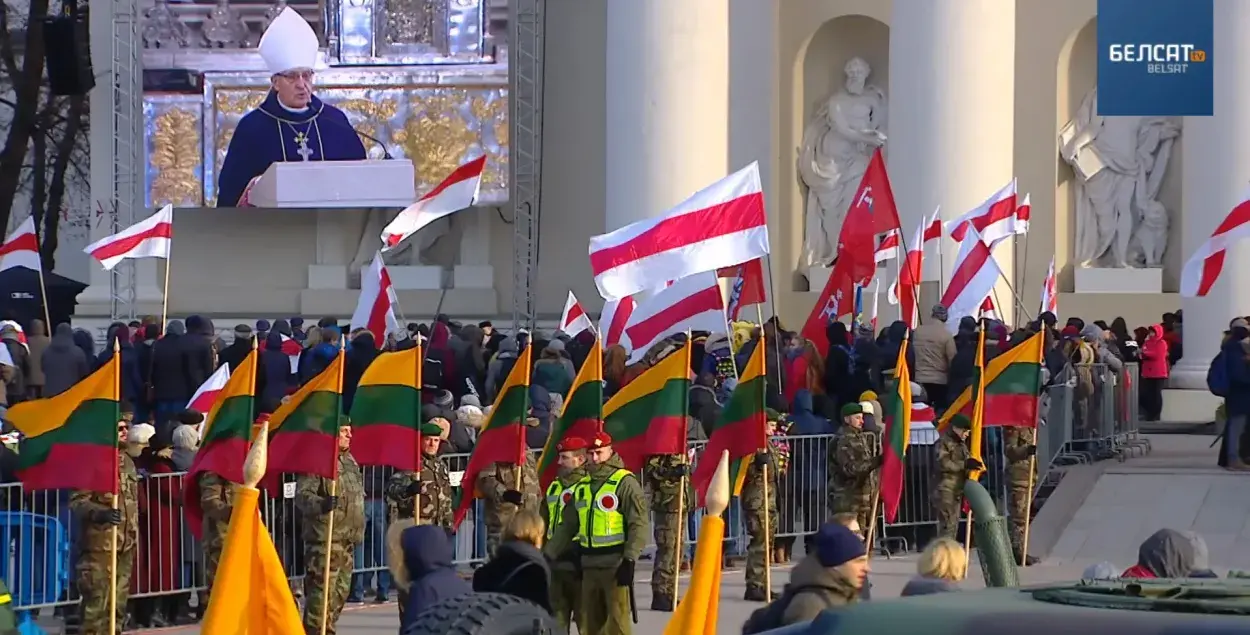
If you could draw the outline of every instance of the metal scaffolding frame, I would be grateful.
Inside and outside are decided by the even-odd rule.
[[[534,289],[539,253],[539,227],[541,215],[541,178],[545,29],[545,0],[509,0],[509,140],[509,190],[514,222],[513,327],[533,329],[536,315]]]
[[[112,33],[110,75],[113,98],[113,188],[110,213],[111,231],[115,233],[133,224],[146,204],[144,195],[143,148],[142,53],[140,0],[112,0],[110,9],[112,13]],[[134,260],[126,259],[113,268],[110,280],[110,312],[113,319],[134,319],[136,315],[137,270]]]

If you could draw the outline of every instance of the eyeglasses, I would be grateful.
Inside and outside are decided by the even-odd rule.
[[[315,77],[315,72],[311,70],[293,70],[277,74],[280,75],[279,76],[291,81],[301,80],[310,81]]]

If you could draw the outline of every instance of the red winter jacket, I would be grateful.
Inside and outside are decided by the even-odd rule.
[[[1166,379],[1169,375],[1169,344],[1163,337],[1163,327],[1158,324],[1151,326],[1147,338],[1142,345],[1141,354],[1141,377],[1145,379]]]

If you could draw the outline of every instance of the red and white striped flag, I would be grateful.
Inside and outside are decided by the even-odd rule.
[[[24,347],[28,348],[28,339],[21,325],[17,322],[13,320],[4,320],[0,322],[0,329],[7,327],[11,327],[16,331],[18,340]]]
[[[637,305],[635,298],[631,296],[616,300],[608,300],[605,304],[600,316],[598,327],[605,348],[620,344],[628,345],[624,340],[625,328]]]
[[[590,239],[589,253],[592,270],[598,290],[605,299],[621,298],[646,290],[662,288],[665,282],[742,263],[769,254],[768,234],[758,164],[754,163],[707,187],[658,217],[640,221]]]
[[[18,267],[23,267],[37,271],[42,270],[38,239],[36,234],[34,221],[33,217],[28,216],[7,238],[4,243],[0,245],[0,271],[6,270]]]
[[[984,299],[987,298],[1002,275],[1001,270],[992,255],[990,248],[982,239],[978,231],[973,227],[966,231],[957,256],[951,278],[940,303],[948,309],[947,328],[953,332],[957,330],[960,319],[966,316],[977,317]]]
[[[897,228],[891,230],[883,235],[874,252],[874,262],[879,265],[884,262],[897,258],[899,252],[901,239],[901,230]]]
[[[1194,254],[1187,260],[1182,270],[1181,283],[1181,296],[1186,297],[1203,297],[1207,295],[1223,270],[1228,247],[1250,236],[1250,192],[1247,192],[1217,227],[1209,238],[1201,244]]]
[[[592,328],[592,324],[590,319],[576,298],[573,292],[570,289],[560,321],[559,330],[570,336],[575,336],[579,334],[583,331]]]
[[[988,296],[982,301],[979,318],[990,320],[999,320],[1000,318],[993,300],[992,296]]]
[[[118,233],[99,240],[87,246],[84,251],[102,264],[106,270],[110,270],[123,260],[134,258],[169,258],[172,242],[172,205],[166,205],[157,212],[148,218],[125,229]]]
[[[1057,316],[1057,285],[1054,256],[1052,256],[1046,277],[1041,292],[1040,312],[1050,312]]]
[[[625,327],[625,338],[631,351],[629,361],[633,363],[641,359],[647,351],[667,337],[680,332],[701,330],[713,332],[722,331],[726,328],[723,299],[715,271],[706,271],[677,280],[672,285],[657,292],[637,306]]]
[[[1022,234],[1027,233],[1031,217],[1031,205],[1030,194],[1026,193],[1016,210],[1015,219],[1012,228],[1015,234]]]
[[[231,375],[229,365],[223,363],[212,375],[199,386],[185,408],[207,415],[216,402],[217,398],[225,387]]]
[[[924,248],[930,240],[929,235],[936,233],[935,239],[941,237],[941,223],[938,217],[939,210],[935,210],[931,218],[923,219],[915,231],[912,241],[908,246],[906,257],[900,265],[897,279],[890,286],[887,293],[887,301],[892,305],[900,305],[900,319],[908,324],[910,328],[916,328],[919,324],[918,316],[919,290],[922,280]],[[937,231],[932,230],[936,225]]]
[[[1016,181],[1014,177],[1009,183],[976,208],[947,223],[948,234],[955,240],[962,242],[969,228],[975,228],[981,235],[981,239],[991,247],[1007,237],[1027,232],[1028,226],[1027,217],[1022,221],[1018,216]]]
[[[373,334],[376,345],[380,350],[386,343],[388,333],[402,332],[403,328],[398,319],[394,308],[398,302],[383,260],[380,250],[367,270],[361,271],[361,290],[357,305],[351,319],[352,329],[364,327]]]
[[[879,305],[881,280],[878,276],[874,281],[872,309],[870,317],[870,325],[874,334],[878,332],[878,327]]]
[[[430,191],[404,210],[384,228],[382,234],[383,252],[396,247],[406,238],[439,219],[472,206],[479,194],[482,174],[486,163],[486,156],[483,155],[457,168],[447,177]]]
[[[303,347],[300,342],[284,334],[279,333],[281,345],[281,350],[288,358],[291,373],[294,374],[298,372],[299,363],[299,359],[303,350]]]
[[[718,272],[719,278],[729,278],[733,280],[726,309],[727,315],[731,321],[737,321],[742,308],[747,306],[763,304],[766,300],[765,282],[762,263],[762,259],[755,259],[737,266],[721,268]]]

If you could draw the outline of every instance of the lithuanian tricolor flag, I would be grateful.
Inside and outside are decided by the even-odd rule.
[[[183,481],[184,506],[190,531],[199,539],[202,528],[202,512],[198,475],[207,472],[214,473],[229,481],[236,483],[243,483],[243,464],[250,445],[255,403],[255,386],[258,369],[258,353],[254,348],[235,370],[217,397],[206,418],[201,445]]]
[[[913,400],[910,373],[905,359],[910,339],[904,338],[895,364],[893,385],[891,390],[881,401],[884,417],[883,448],[884,461],[882,467],[880,491],[886,522],[895,522],[903,488],[905,473],[905,458],[909,443]]]
[[[525,423],[529,413],[529,390],[532,365],[532,345],[527,345],[519,356],[497,396],[490,413],[480,432],[462,479],[463,495],[453,521],[453,528],[458,527],[475,498],[481,497],[475,486],[479,473],[495,463],[502,462],[520,465],[525,462],[527,448],[525,434]]]
[[[71,489],[113,493],[118,490],[118,445],[120,354],[115,350],[111,360],[63,393],[47,398],[19,403],[8,409],[6,417],[23,436],[19,446],[16,474],[26,490]]]
[[[1038,401],[1042,386],[1041,362],[1043,357],[1044,333],[1039,333],[979,367],[984,369],[984,426],[1005,426],[1036,427],[1038,418]],[[961,413],[972,419],[977,398],[975,392],[979,382],[975,381],[965,389],[946,411],[939,422],[938,429],[944,432],[954,414]]]
[[[686,423],[689,394],[692,378],[690,345],[687,343],[641,374],[615,394],[603,408],[604,430],[612,437],[614,450],[630,470],[637,473],[642,469],[647,456],[657,454],[684,454],[686,450]]]
[[[422,350],[419,346],[411,349],[380,354],[368,367],[359,381],[351,406],[350,417],[352,425],[352,455],[360,465],[389,466],[399,470],[420,471],[421,382]]]
[[[269,421],[270,428],[269,457],[267,474],[268,484],[273,486],[281,473],[311,474],[332,479],[337,477],[338,457],[338,434],[342,410],[342,389],[345,355],[341,348],[335,360],[302,387],[274,412]]]
[[[553,425],[538,464],[538,470],[541,486],[544,491],[557,476],[557,446],[567,438],[579,437],[588,438],[603,426],[603,372],[602,367],[603,355],[600,341],[597,337],[573,383],[558,418]]]
[[[752,460],[755,453],[767,446],[767,416],[765,410],[765,367],[764,352],[766,347],[761,340],[755,347],[709,438],[703,457],[718,457],[724,449],[729,452],[731,493],[734,497],[740,494],[748,466],[747,461]],[[707,490],[717,467],[713,461],[700,460],[692,477],[700,507],[704,506]]]

